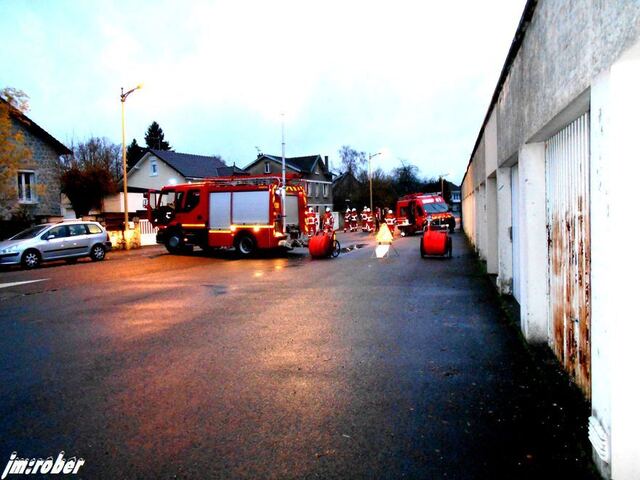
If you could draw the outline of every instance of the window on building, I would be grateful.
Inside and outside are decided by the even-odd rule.
[[[150,164],[151,171],[150,176],[157,176],[158,174],[158,165],[156,161],[154,160],[152,160]]]
[[[271,173],[270,162],[265,162],[264,167],[264,173],[267,174]]]
[[[327,184],[323,184],[323,197],[327,198],[329,194],[329,185]]]
[[[315,183],[314,186],[314,196],[317,197],[319,196],[319,184]]]
[[[35,186],[35,173],[32,171],[18,171],[18,194],[19,202],[24,203],[33,203],[37,201],[36,197]]]

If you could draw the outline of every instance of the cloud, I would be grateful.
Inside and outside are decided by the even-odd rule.
[[[373,152],[386,147],[392,152],[380,163],[390,170],[398,157],[417,163],[425,175],[437,175],[446,163],[461,178],[525,1],[508,0],[447,2],[431,1],[326,1],[319,3],[292,1],[193,1],[185,3],[175,1],[105,2],[87,4],[79,1],[14,3],[9,6],[0,37],[21,38],[4,62],[11,62],[2,81],[29,90],[36,119],[58,137],[94,135],[106,136],[119,143],[119,90],[144,82],[146,88],[127,99],[127,136],[140,138],[153,119],[160,123],[170,141],[180,150],[196,153],[219,153],[241,165],[254,158],[256,144],[266,151],[279,151],[281,112],[285,112],[288,152],[301,155],[315,153],[334,156],[343,144]]]

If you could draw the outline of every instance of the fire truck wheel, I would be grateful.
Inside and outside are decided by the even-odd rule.
[[[449,231],[450,233],[454,233],[455,229],[456,223],[454,218],[452,218],[448,220],[449,226]]]
[[[184,246],[181,233],[176,231],[174,231],[169,234],[165,245],[168,252],[174,254],[178,253],[182,250]]]
[[[256,241],[250,234],[245,234],[238,237],[235,242],[235,246],[236,250],[241,256],[246,257],[250,256],[255,253],[256,249]]]
[[[425,253],[423,245],[423,241],[421,237],[420,244],[420,254],[421,258],[425,258]]]

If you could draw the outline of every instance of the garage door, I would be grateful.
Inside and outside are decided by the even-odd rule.
[[[511,207],[512,217],[511,221],[512,227],[511,231],[512,245],[512,276],[513,280],[512,291],[514,297],[520,304],[521,300],[520,279],[520,238],[519,215],[519,174],[518,163],[511,168]]]
[[[591,359],[590,350],[590,221],[589,168],[589,114],[587,113],[550,138],[546,144],[547,223],[549,254],[549,313],[550,339],[556,355],[589,398]]]

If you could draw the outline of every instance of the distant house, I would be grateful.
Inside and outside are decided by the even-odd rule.
[[[15,187],[17,191],[17,197],[12,201],[15,205],[4,205],[6,211],[13,211],[18,205],[28,217],[39,221],[61,216],[61,198],[59,172],[60,156],[72,154],[70,150],[27,116],[11,106],[9,116],[13,128],[23,133],[25,144],[31,151],[31,159],[18,166],[18,170],[15,180]],[[0,98],[0,102],[8,103]]]
[[[362,184],[350,170],[337,176],[333,181],[333,200],[335,209],[340,212],[344,211],[348,207],[352,207],[356,206],[357,196],[362,188]],[[362,208],[362,204],[356,207]]]
[[[197,155],[160,150],[149,149],[137,163],[129,169],[127,177],[128,182],[128,208],[130,213],[138,212],[144,210],[143,203],[143,193],[151,189],[159,190],[166,185],[195,182],[208,178],[235,175],[247,175],[244,170],[235,166],[227,166],[217,157]],[[124,212],[124,199],[122,180],[120,186],[120,193],[104,199],[103,212]]]
[[[288,173],[297,173],[301,175],[306,184],[308,205],[312,207],[318,212],[324,211],[326,207],[333,208],[332,174],[329,170],[327,155],[323,159],[321,155],[311,155],[313,156],[294,157],[286,158],[286,169]],[[281,161],[281,157],[274,155],[259,154],[255,161],[246,166],[244,170],[251,174],[272,174],[277,175],[282,173]]]

